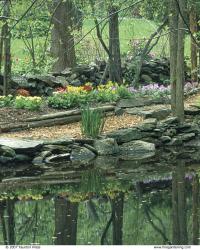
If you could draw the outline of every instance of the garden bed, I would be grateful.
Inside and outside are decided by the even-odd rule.
[[[75,138],[82,138],[80,122],[76,122],[74,123],[58,126],[52,126],[50,130],[49,127],[44,127],[40,128],[30,129],[24,131],[5,133],[0,134],[0,137],[17,138],[24,138],[41,139],[50,138],[54,139],[59,138],[63,136],[67,136]],[[116,116],[112,115],[107,117],[105,122],[105,126],[104,127],[103,132],[110,132],[114,130],[127,127],[131,127],[142,122],[143,118],[139,116],[125,114],[121,116]]]

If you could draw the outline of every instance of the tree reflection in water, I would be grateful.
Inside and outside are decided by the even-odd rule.
[[[180,160],[173,166],[172,178],[157,179],[149,180],[147,175],[146,181],[141,180],[127,189],[124,184],[124,180],[120,182],[116,178],[113,182],[113,175],[107,180],[102,172],[94,168],[90,170],[87,169],[78,184],[73,186],[63,186],[55,187],[55,190],[49,189],[51,191],[50,196],[46,196],[40,201],[31,199],[25,200],[13,196],[12,199],[8,196],[0,202],[0,236],[1,244],[26,244],[37,243],[63,245],[90,244],[100,244],[104,245],[109,244],[117,245],[128,244],[176,244],[174,245],[193,244],[198,245],[199,241],[199,178],[198,174],[185,167],[184,161]]]

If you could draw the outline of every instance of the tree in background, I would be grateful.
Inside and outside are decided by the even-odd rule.
[[[73,1],[69,0],[65,1],[59,0],[54,0],[53,2],[53,6],[52,10],[54,10],[54,13],[50,13],[53,15],[52,21],[53,25],[51,37],[51,52],[54,58],[58,58],[57,59],[53,66],[53,70],[59,72],[63,70],[67,67],[71,67],[75,66],[76,62],[76,61],[73,32],[73,20],[75,11],[75,7],[73,3]]]
[[[171,105],[173,113],[178,117],[180,121],[184,121],[184,81],[185,81],[184,77],[185,73],[184,66],[184,52],[185,22],[184,18],[186,18],[186,4],[185,0],[170,0],[170,10],[169,14],[170,22],[170,63],[171,97],[172,95],[171,101]]]

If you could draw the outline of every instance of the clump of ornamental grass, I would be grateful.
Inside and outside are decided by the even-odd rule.
[[[88,137],[95,138],[96,138],[99,136],[103,129],[105,121],[104,117],[103,112],[97,109],[90,108],[88,105],[87,107],[82,109],[81,116],[81,128],[82,134]]]

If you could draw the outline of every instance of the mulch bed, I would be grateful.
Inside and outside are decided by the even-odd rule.
[[[41,109],[42,110],[36,111],[31,111],[23,109],[17,109],[9,107],[1,108],[0,109],[0,124],[11,123],[19,122],[24,120],[25,119],[32,117],[38,116],[40,115],[53,113],[61,111],[64,111],[62,110],[57,110],[46,106]]]
[[[81,129],[80,122],[77,122],[69,124],[60,126],[46,127],[31,129],[23,131],[16,132],[4,133],[0,134],[0,137],[9,137],[30,138],[57,138],[61,137],[66,136],[77,138],[81,138],[82,137],[81,133]],[[54,113],[62,111],[66,111],[66,109],[60,110],[55,109],[44,106],[41,110],[37,111],[30,111],[22,109],[8,108],[0,108],[0,125],[11,123],[16,123],[28,118],[32,117],[41,116],[39,115]],[[135,115],[125,114],[121,116],[114,116],[114,115],[107,117],[103,133],[123,128],[131,127],[142,122],[143,118]],[[196,94],[196,95],[188,97],[185,103],[185,106],[196,104],[199,99],[200,101],[200,94]],[[163,107],[167,105],[159,105]],[[154,109],[153,105],[151,108]]]

